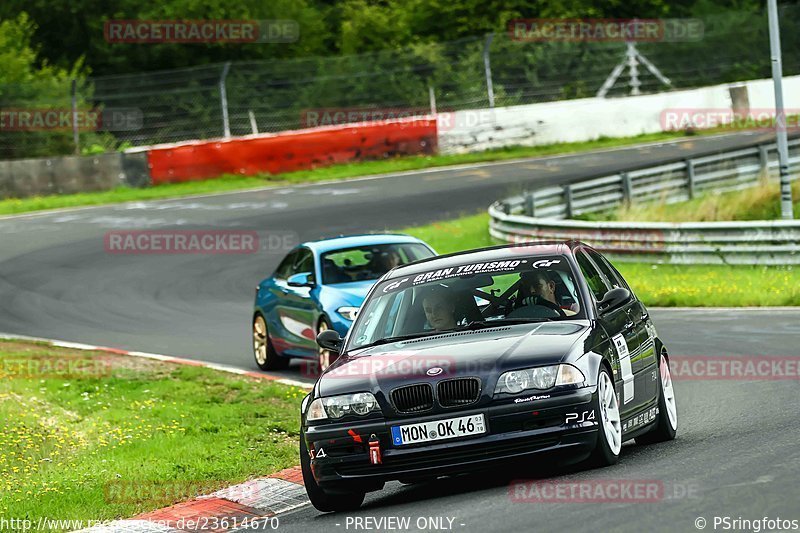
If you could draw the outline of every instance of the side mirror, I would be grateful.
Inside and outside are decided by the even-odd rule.
[[[315,285],[312,279],[311,273],[299,273],[289,276],[287,280],[287,284],[292,287],[312,287]]]
[[[317,344],[322,348],[337,353],[339,353],[341,349],[343,341],[336,330],[329,329],[321,332],[317,335],[316,340]]]
[[[631,298],[631,294],[626,288],[618,287],[608,291],[603,298],[597,305],[598,309],[601,313],[607,312],[617,308],[629,302]]]

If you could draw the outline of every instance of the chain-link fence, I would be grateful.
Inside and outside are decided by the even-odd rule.
[[[639,66],[632,80],[630,65],[631,49],[623,42],[526,41],[506,32],[442,43],[421,44],[405,49],[337,57],[319,57],[289,60],[235,62],[159,72],[90,78],[76,87],[75,101],[79,107],[112,110],[136,110],[135,127],[101,128],[79,132],[78,144],[84,153],[117,149],[121,147],[282,131],[331,124],[455,110],[524,104],[596,96],[617,66],[620,75],[604,96],[625,96],[633,91],[647,93],[771,77],[766,15],[730,14],[702,18],[703,38],[681,42],[640,42],[635,45]],[[22,132],[0,130],[0,159],[73,153],[76,145],[71,130]],[[783,6],[781,15],[784,75],[800,74],[800,6]],[[24,88],[0,87],[0,105],[3,109],[35,105],[69,108],[73,101],[69,82],[30,102],[23,97]],[[646,67],[649,62],[661,75]]]

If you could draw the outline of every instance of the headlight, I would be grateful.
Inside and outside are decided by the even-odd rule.
[[[344,306],[337,309],[337,313],[338,313],[348,320],[353,321],[356,319],[359,308],[357,307]]]
[[[373,411],[379,410],[378,404],[373,394],[366,392],[344,395],[326,398],[322,398],[314,400],[309,407],[306,419],[312,421],[327,419],[338,419],[349,414],[366,415]]]
[[[495,394],[502,393],[516,394],[528,389],[546,390],[555,386],[575,384],[581,384],[585,381],[585,377],[579,369],[571,365],[563,364],[550,366],[511,371],[501,375],[496,386]]]

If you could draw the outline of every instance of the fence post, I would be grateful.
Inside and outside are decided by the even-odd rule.
[[[573,198],[572,189],[570,184],[566,184],[564,187],[564,192],[566,212],[566,218],[571,219],[573,216]]]
[[[488,98],[490,108],[494,108],[495,106],[491,68],[489,51],[494,35],[493,33],[488,33],[484,45],[483,55]]]
[[[525,216],[535,217],[535,201],[534,192],[526,192],[524,196],[525,204]]]
[[[687,181],[687,186],[689,199],[693,199],[695,196],[695,169],[693,160],[687,159],[685,162],[686,167]]]
[[[632,202],[632,184],[630,176],[627,172],[621,172],[620,175],[622,183],[623,200],[625,204],[630,205]]]
[[[223,121],[224,137],[229,139],[231,136],[228,111],[228,106],[226,90],[226,79],[230,69],[231,62],[226,62],[223,69],[219,82],[222,116]]]
[[[768,145],[759,145],[759,150],[760,168],[765,178],[769,176],[769,162]]]
[[[255,116],[252,110],[248,110],[248,114],[250,122],[251,128],[253,134],[257,134],[259,133]]]
[[[431,86],[429,86],[429,96],[430,110],[430,114],[435,117],[437,114],[436,100],[435,95],[434,88]]]
[[[74,151],[75,155],[80,155],[80,153],[78,123],[77,94],[77,83],[75,79],[71,79],[71,100],[72,122],[72,127],[74,147]]]

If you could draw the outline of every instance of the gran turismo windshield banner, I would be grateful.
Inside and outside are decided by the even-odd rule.
[[[390,293],[413,286],[460,277],[465,277],[476,274],[500,274],[529,271],[540,268],[565,268],[567,264],[563,256],[549,256],[551,257],[519,258],[514,258],[478,263],[467,263],[445,268],[434,269],[414,275],[384,282],[378,289],[378,293]]]

